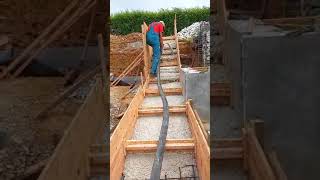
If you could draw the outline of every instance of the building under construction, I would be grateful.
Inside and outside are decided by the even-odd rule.
[[[319,54],[319,6],[317,1],[278,0],[220,0],[211,2],[210,22],[197,22],[197,37],[191,42],[182,39],[183,31],[178,32],[177,25],[179,18],[172,16],[174,31],[164,38],[164,48],[157,77],[149,77],[152,51],[146,43],[147,24],[141,21],[141,31],[124,36],[109,35],[108,20],[109,2],[94,0],[43,1],[17,0],[6,0],[0,3],[0,179],[37,179],[41,180],[100,179],[187,179],[284,180],[317,179],[320,145],[317,140],[319,127],[317,101],[319,97],[317,86]]]

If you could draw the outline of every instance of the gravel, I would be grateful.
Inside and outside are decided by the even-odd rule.
[[[161,116],[148,116],[146,117],[139,117],[136,124],[132,139],[137,140],[158,140],[162,123],[163,117]],[[181,139],[190,138],[192,137],[190,131],[186,115],[170,115],[169,120],[169,124],[167,138],[170,139]]]
[[[168,55],[163,55],[161,56],[161,60],[165,60],[169,61],[173,60],[177,58],[177,55],[176,54],[170,55],[172,54]]]
[[[145,97],[145,98],[141,106],[144,107],[161,107],[163,106],[162,101],[159,95],[154,97]],[[166,96],[169,106],[184,105],[184,97],[180,95],[175,95],[171,96]]]
[[[170,48],[175,49],[176,47],[176,42],[173,40],[164,40],[163,44],[164,42],[164,49],[172,49]]]
[[[179,39],[184,40],[190,40],[194,42],[198,45],[198,53],[202,55],[202,58],[203,64],[209,66],[210,64],[210,26],[209,22],[203,21],[199,22],[196,22],[189,26],[181,30],[178,34]]]
[[[192,167],[183,167],[187,165],[195,165],[195,161],[193,153],[165,153],[162,166],[161,177],[159,178],[164,179],[166,174],[168,178],[179,178],[179,166],[182,172],[182,177],[189,177],[193,175]],[[136,180],[149,179],[150,177],[153,162],[154,158],[154,153],[141,153],[139,154],[128,154],[126,158],[124,172],[125,180]],[[197,172],[196,165],[195,170],[196,174]]]
[[[203,24],[208,24],[208,22],[204,21],[200,21],[202,22],[196,22],[189,26],[184,28],[179,32],[178,33],[178,38],[181,39],[186,40],[190,39],[194,39],[198,37],[199,35],[200,30],[200,26]]]

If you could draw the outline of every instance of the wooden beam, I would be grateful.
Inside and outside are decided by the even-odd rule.
[[[126,149],[127,153],[138,153],[155,152],[157,148],[158,142],[157,140],[140,141],[138,140],[128,140],[127,142]],[[194,149],[194,144],[193,139],[185,139],[177,140],[175,139],[171,140],[167,139],[165,147],[166,151],[189,151],[193,151]]]
[[[174,33],[176,45],[177,53],[177,62],[180,68],[181,68],[181,65],[180,52],[178,39],[177,28],[177,18],[175,13],[174,22]]]
[[[276,150],[272,150],[269,154],[268,152],[268,159],[273,170],[276,176],[277,180],[286,180],[288,179],[286,174],[281,166],[281,164],[275,151]]]
[[[243,159],[243,148],[241,147],[231,147],[227,148],[214,148],[212,149],[212,153],[211,158],[217,160],[235,159]]]
[[[163,37],[163,40],[175,40],[175,36],[173,35],[174,36],[169,36]]]
[[[263,150],[264,148],[264,121],[259,119],[254,119],[256,120],[250,120],[251,127],[252,127],[257,138]]]
[[[203,134],[204,134],[204,135],[208,144],[209,142],[210,144],[209,137],[207,130],[205,129],[200,117],[196,110],[194,108],[194,112],[196,116],[196,120],[197,119]]]
[[[295,24],[300,24],[311,23],[315,21],[320,19],[320,16],[310,16],[306,17],[302,17],[286,18],[269,19],[262,19],[263,22],[268,23],[275,23],[277,24],[282,23],[286,24],[284,23]]]
[[[51,43],[58,38],[58,36],[65,32],[68,29],[82,16],[93,7],[95,6],[96,2],[96,0],[93,0],[91,3],[91,0],[89,0],[84,3],[83,3],[80,8],[76,10],[76,12],[69,16],[71,17],[65,21],[63,25],[59,26],[58,29],[51,34],[50,35],[47,40],[46,40],[42,43],[41,44],[39,48],[38,48],[33,52],[32,52],[31,56],[27,58],[25,62],[20,66],[19,65],[18,69],[14,72],[13,77],[15,77],[19,76],[22,72],[34,59],[41,51]]]
[[[242,138],[214,138],[213,141],[213,147],[216,148],[227,148],[238,147],[242,147]]]
[[[7,74],[17,66],[23,59],[24,58],[38,45],[39,45],[48,34],[60,23],[66,18],[67,14],[71,12],[73,8],[75,8],[78,2],[78,0],[73,0],[65,9],[62,13],[58,15],[56,19],[42,32],[25,50],[15,59],[13,61],[8,67],[8,68],[4,70],[2,74],[0,75],[0,79],[4,78]]]
[[[211,148],[211,158],[214,159],[243,159],[244,150],[243,149],[242,142],[242,138],[215,138],[212,140],[213,148]]]
[[[126,145],[132,145],[149,144],[156,144],[159,142],[156,140],[127,140],[126,143]],[[186,143],[194,143],[194,139],[190,138],[186,139],[167,139],[166,142],[167,144]]]
[[[160,62],[160,67],[177,66],[179,65],[177,61],[175,60],[172,61],[170,61]]]
[[[167,88],[163,89],[163,90],[166,96],[167,95],[181,95],[182,93],[182,88]],[[145,90],[145,95],[148,96],[159,96],[159,90],[154,88],[149,88]]]
[[[188,120],[192,134],[192,135],[195,140],[195,156],[197,167],[202,167],[198,169],[200,179],[210,179],[210,149],[207,140],[206,140],[204,135],[199,124],[196,116],[192,108],[191,104],[191,100],[186,101],[186,109]]]
[[[261,146],[252,128],[248,128],[247,133],[248,131],[248,142],[247,140],[248,146],[248,170],[251,174],[251,176],[259,176],[256,178],[263,180],[275,180],[276,178],[272,169]]]
[[[97,138],[100,128],[104,126],[105,121],[106,110],[102,96],[103,96],[103,92],[102,83],[101,79],[97,79],[96,85],[92,88],[84,103],[80,108],[77,113],[68,127],[65,131],[64,135],[60,141],[38,179],[39,180],[66,180],[70,179],[85,180],[88,178],[89,166],[88,159],[89,149],[94,140]]]
[[[139,108],[138,114],[140,115],[138,116],[144,116],[157,115],[161,115],[163,112],[163,107],[146,107],[142,108]],[[186,112],[186,108],[185,105],[180,105],[182,106],[169,106],[169,113],[184,113]]]
[[[107,82],[107,72],[106,59],[104,53],[105,55],[105,51],[103,42],[103,38],[102,34],[98,34],[98,38],[99,52],[99,57],[101,66],[102,78],[103,85],[104,91],[105,91],[109,90],[105,87],[107,87],[108,80]]]
[[[121,177],[124,166],[125,158],[125,146],[126,140],[128,140],[131,136],[133,132],[138,115],[138,110],[144,98],[144,89],[149,84],[146,84],[145,83],[144,87],[140,87],[137,92],[126,111],[110,138],[110,179],[120,179]],[[148,83],[148,78],[146,82],[147,83]]]

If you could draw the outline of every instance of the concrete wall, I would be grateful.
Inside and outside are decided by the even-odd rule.
[[[259,117],[265,121],[266,148],[274,146],[279,156],[279,158],[290,180],[310,179],[314,179],[319,176],[320,146],[320,114],[319,110],[320,104],[320,51],[318,50],[320,46],[320,33],[315,33],[307,34],[297,37],[288,37],[283,35],[284,33],[267,32],[250,35],[242,35],[239,42],[233,42],[240,45],[242,50],[240,52],[233,47],[229,52],[234,51],[241,56],[231,58],[230,62],[236,64],[231,67],[239,67],[233,75],[233,79],[240,82],[239,89],[243,90],[243,94],[236,92],[236,98],[245,100],[238,103],[238,108],[243,110],[243,115],[248,119]]]
[[[209,122],[210,118],[210,90],[209,92],[210,86],[210,70],[205,72],[194,73],[182,72],[182,78],[181,78],[184,89],[184,90],[183,94],[186,100],[188,99],[192,99],[193,105],[196,110],[198,113],[202,121],[207,122]]]

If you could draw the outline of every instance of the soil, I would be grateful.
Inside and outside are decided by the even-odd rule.
[[[132,33],[127,35],[121,36],[110,35],[110,70],[116,77],[119,76],[142,51],[142,34],[140,33]],[[142,64],[129,73],[129,76],[137,75],[142,71],[143,65],[143,64]]]
[[[55,96],[56,96],[64,90],[63,85],[64,81],[63,78],[54,78],[50,77],[40,78],[31,78],[22,78],[11,80],[6,80],[0,81],[0,131],[4,134],[3,138],[4,142],[0,150],[0,179],[17,179],[18,176],[22,176],[27,168],[41,161],[49,158],[60,139],[63,135],[65,129],[81,104],[81,102],[76,100],[73,98],[69,98],[64,102],[48,114],[49,119],[35,120],[33,117],[48,104],[53,101]]]
[[[129,90],[129,86],[117,86],[113,87],[110,87],[110,129],[113,129],[119,122],[121,118],[122,117],[117,117],[117,116],[125,111],[129,105],[131,101],[133,96],[132,94],[123,99],[121,99]]]

